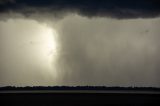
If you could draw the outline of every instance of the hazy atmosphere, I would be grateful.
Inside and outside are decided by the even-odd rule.
[[[132,1],[128,0],[95,0],[95,2],[92,0],[39,0],[0,0],[0,86],[47,86],[62,85],[75,86],[80,85],[113,86],[131,86],[160,87],[160,40],[160,8],[158,0],[136,0]]]

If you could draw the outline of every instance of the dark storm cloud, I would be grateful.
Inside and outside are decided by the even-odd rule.
[[[0,9],[1,13],[7,12],[10,11],[22,13],[27,16],[33,13],[37,12],[41,13],[46,12],[50,12],[55,15],[64,15],[64,13],[68,12],[72,12],[89,17],[99,16],[100,17],[111,17],[120,19],[123,18],[145,18],[156,17],[160,15],[160,2],[157,0],[5,0],[0,0]]]
[[[160,73],[159,68],[160,58],[159,54],[160,50],[159,36],[160,30],[159,31],[160,23],[160,4],[158,0],[0,0],[0,58],[0,76],[0,85],[5,85],[9,84],[16,85],[50,85],[54,84],[61,85],[96,85],[119,86],[160,86],[160,79],[159,75]],[[39,59],[33,59],[27,58],[33,55],[37,57],[38,52],[32,50],[34,43],[30,39],[28,49],[24,48],[24,50],[31,50],[32,52],[28,51],[23,54],[22,49],[18,50],[16,48],[19,41],[21,41],[17,35],[24,36],[23,40],[26,41],[26,37],[29,35],[35,36],[37,34],[33,31],[40,31],[41,29],[37,30],[38,26],[43,26],[45,23],[55,30],[57,34],[56,44],[57,42],[57,55],[53,59],[52,67],[55,69],[51,70],[46,71],[47,62],[39,64]],[[20,69],[26,70],[27,75]]]

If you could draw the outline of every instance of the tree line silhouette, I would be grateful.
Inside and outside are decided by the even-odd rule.
[[[138,90],[149,91],[147,90],[154,91],[160,91],[160,88],[156,87],[122,87],[116,86],[112,87],[102,86],[28,86],[22,87],[10,86],[6,86],[4,87],[0,87],[0,90]]]

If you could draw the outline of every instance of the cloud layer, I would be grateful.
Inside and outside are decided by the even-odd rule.
[[[0,0],[0,58],[1,56],[0,65],[0,85],[18,85],[22,86],[27,85],[95,85],[118,86],[160,86],[160,69],[159,65],[160,61],[159,55],[160,49],[159,37],[160,29],[159,31],[160,23],[160,4],[158,0]],[[38,53],[35,46],[25,46],[29,49],[16,49],[20,41],[26,41],[26,37],[32,37],[36,35],[36,39],[39,39],[40,31],[46,28],[38,29],[45,23],[57,31],[58,55],[55,62],[53,62],[53,66],[56,71],[57,75],[55,79],[53,76],[55,70],[48,70],[47,62],[39,61],[40,57],[33,59]],[[35,35],[33,32],[39,33]],[[33,56],[32,59],[27,58]],[[31,50],[27,52],[22,51]]]
[[[160,69],[159,64],[160,59],[159,54],[160,49],[159,48],[160,44],[158,40],[159,38],[159,33],[160,33],[158,29],[160,25],[160,21],[158,17],[158,19],[145,19],[123,20],[117,20],[105,18],[91,19],[75,15],[76,16],[69,16],[60,21],[59,26],[60,24],[60,30],[57,30],[59,34],[59,41],[61,45],[61,49],[59,53],[59,58],[57,62],[57,70],[62,79],[62,85],[97,85],[120,86],[160,86],[160,80],[158,76],[160,74],[159,69]]]
[[[0,11],[1,13],[8,12],[16,12],[21,13],[27,16],[28,16],[34,13],[43,13],[48,12],[52,14],[54,14],[54,16],[62,16],[67,14],[68,13],[76,13],[84,16],[91,17],[110,17],[119,19],[130,18],[147,18],[156,17],[160,15],[160,2],[157,0],[93,0],[95,1],[91,0],[0,0]]]

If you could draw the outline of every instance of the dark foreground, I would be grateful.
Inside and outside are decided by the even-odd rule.
[[[106,105],[116,105],[120,106],[124,105],[133,106],[144,106],[142,105],[160,106],[160,94],[158,93],[142,93],[138,92],[133,93],[127,92],[103,92],[86,92],[80,91],[82,92],[78,92],[74,91],[76,92],[1,92],[0,95],[0,106],[6,106],[4,105],[15,106],[57,106],[57,105],[64,106],[89,106],[95,105],[99,106]]]

